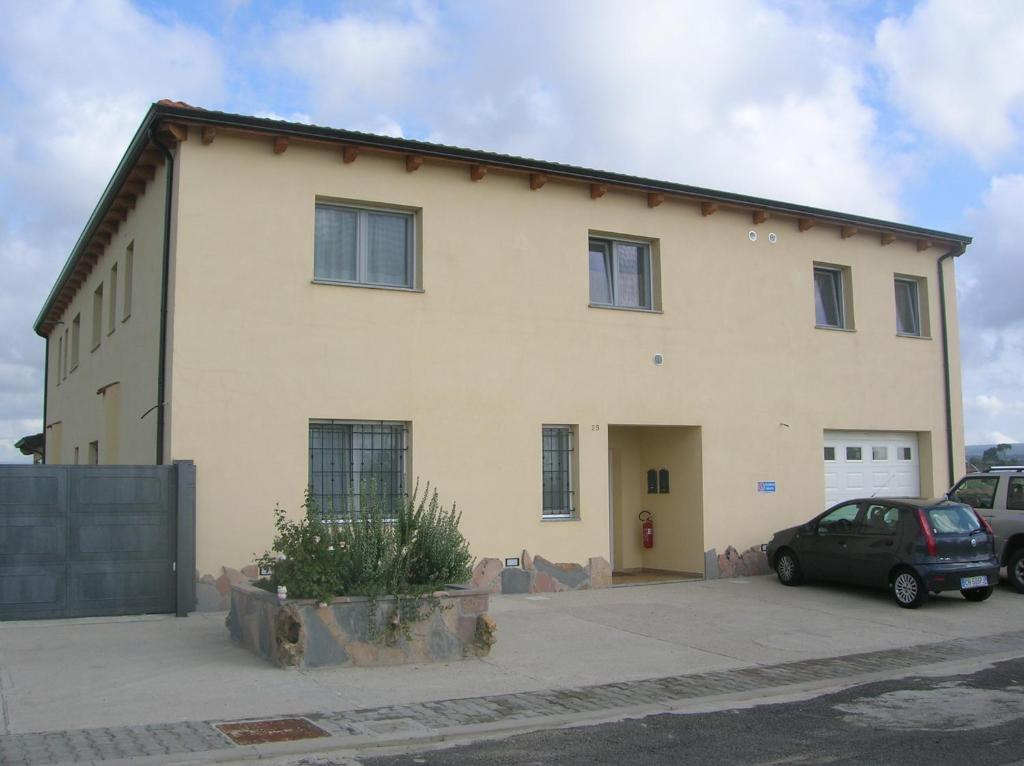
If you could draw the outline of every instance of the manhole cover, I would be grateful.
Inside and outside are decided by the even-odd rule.
[[[278,719],[217,724],[216,728],[226,735],[237,744],[244,745],[290,741],[330,736],[328,732],[320,728],[304,718],[283,718]]]

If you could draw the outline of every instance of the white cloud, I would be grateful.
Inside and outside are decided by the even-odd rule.
[[[647,2],[642,9],[618,2],[566,3],[501,5],[484,29],[477,30],[472,69],[448,87],[448,95],[435,106],[433,139],[828,207],[888,217],[899,216],[900,165],[883,155],[876,142],[876,115],[861,97],[863,50],[836,29],[796,18],[755,0],[730,0],[709,5],[672,2]]]
[[[989,442],[985,443],[1004,444],[1015,444],[1019,441],[1015,438],[999,431],[993,431],[988,434]]]
[[[407,18],[373,18],[353,13],[328,20],[306,19],[287,26],[275,34],[269,45],[269,58],[277,66],[282,66],[306,85],[317,114],[333,124],[367,131],[379,121],[378,110],[404,101],[414,94],[423,75],[438,59],[440,53],[437,37],[439,32],[433,13],[425,6],[418,4]]]
[[[1019,0],[988,0],[979,3],[960,0],[928,0],[917,5],[907,17],[885,19],[876,33],[876,56],[888,76],[891,101],[921,130],[955,144],[985,163],[1017,146],[1024,112],[1024,14]]]
[[[0,25],[0,252],[0,333],[0,461],[25,460],[11,446],[18,438],[41,429],[43,341],[32,332],[32,325],[52,284],[151,101],[166,97],[201,103],[220,97],[224,75],[220,56],[210,36],[174,21],[155,21],[124,0],[62,1],[42,3],[0,2],[5,24]]]

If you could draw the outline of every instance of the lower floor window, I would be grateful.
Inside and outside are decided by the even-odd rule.
[[[574,462],[574,434],[572,425],[549,425],[542,428],[542,487],[543,499],[542,512],[544,517],[571,517],[575,515],[573,466]]]
[[[368,495],[380,497],[385,515],[392,518],[406,499],[407,471],[408,427],[406,423],[381,421],[371,422],[326,420],[309,422],[309,482],[311,496],[323,516],[331,518],[356,517],[363,511]]]

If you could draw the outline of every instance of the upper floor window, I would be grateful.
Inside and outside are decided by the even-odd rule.
[[[115,262],[111,268],[109,280],[109,293],[107,327],[107,335],[112,334],[116,328],[116,310],[118,287],[118,266]]]
[[[899,335],[919,336],[923,335],[921,316],[921,304],[918,280],[898,277],[894,279],[897,326],[897,331]]]
[[[314,278],[318,281],[410,288],[414,288],[414,214],[387,210],[349,207],[318,202],[315,211],[314,264]]]
[[[81,315],[77,313],[72,322],[70,356],[71,354],[70,366],[70,370],[73,371],[78,367],[79,361],[81,326]]]
[[[651,248],[649,243],[601,238],[589,238],[589,276],[591,305],[653,310],[653,282]]]
[[[133,278],[134,252],[134,241],[127,246],[124,263],[124,269],[123,308],[122,321],[127,320],[131,316],[132,302]]]
[[[94,292],[93,301],[92,333],[91,348],[94,351],[98,348],[101,342],[103,322],[103,300],[104,292],[103,285],[101,282]]]
[[[815,310],[816,326],[837,329],[852,329],[851,313],[848,309],[847,293],[849,289],[849,277],[847,269],[814,265]]]

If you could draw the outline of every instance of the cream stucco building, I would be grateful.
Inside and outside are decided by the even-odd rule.
[[[463,511],[463,529],[479,559],[520,557],[524,549],[549,561],[583,564],[604,558],[618,571],[659,570],[710,576],[757,566],[758,547],[774,530],[811,517],[830,500],[865,494],[934,495],[946,489],[964,458],[953,260],[970,241],[968,237],[721,192],[482,152],[216,112],[161,101],[150,109],[44,306],[35,328],[47,341],[46,462],[147,464],[190,458],[197,466],[197,567],[204,577],[247,565],[270,544],[274,503],[298,512],[306,486],[327,505],[358,509],[360,481],[371,478],[396,496],[428,480]],[[654,514],[654,546],[642,548],[638,513]]]

